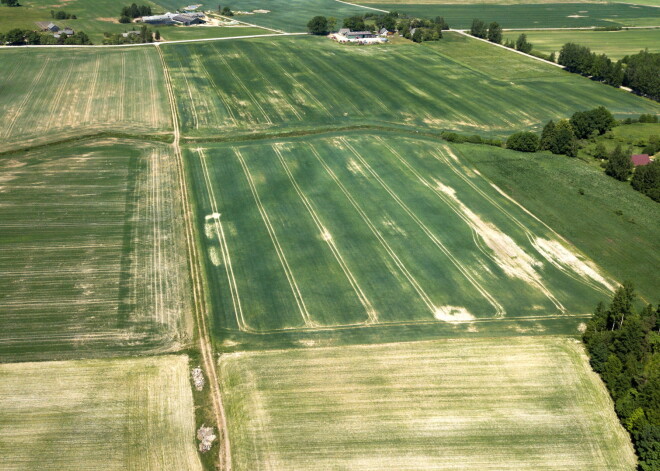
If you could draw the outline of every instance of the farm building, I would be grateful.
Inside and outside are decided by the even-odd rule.
[[[387,42],[387,38],[378,36],[370,31],[351,31],[344,28],[331,37],[341,43],[352,42],[350,43],[369,44],[377,44]]]
[[[125,38],[127,38],[131,36],[136,36],[140,35],[140,32],[134,30],[130,31],[121,34]]]
[[[634,166],[636,167],[640,166],[644,166],[650,164],[651,162],[650,158],[648,154],[636,154],[631,156],[631,160]]]
[[[188,26],[194,24],[201,24],[206,22],[202,19],[206,16],[202,13],[190,12],[192,13],[172,13],[168,12],[162,15],[146,16],[141,18],[144,23],[156,25],[184,25]]]
[[[51,22],[36,22],[37,25],[41,31],[47,31],[55,33],[59,31],[60,29],[58,26]]]

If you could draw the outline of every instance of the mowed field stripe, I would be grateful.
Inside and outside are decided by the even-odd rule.
[[[211,208],[212,214],[210,215],[214,222],[215,229],[219,242],[223,259],[223,263],[228,280],[234,313],[239,330],[246,331],[251,331],[244,317],[239,293],[234,273],[228,246],[225,236],[221,220],[221,215],[218,210],[217,203],[206,160],[206,155],[203,149],[197,148],[204,177],[207,194]]]
[[[273,144],[272,147],[296,192],[311,216],[320,234],[329,247],[354,291],[364,308],[368,318],[368,323],[374,323],[378,322],[378,315],[371,302],[365,294],[344,259],[336,245],[332,236],[318,215],[312,204],[302,190],[298,184],[281,152],[281,144]]]
[[[262,219],[266,227],[290,286],[302,317],[306,326],[311,327],[316,326],[305,306],[305,302],[299,289],[293,273],[289,265],[274,228],[271,223],[267,212],[262,203],[248,167],[239,149],[234,148],[234,152],[240,163],[254,199]]]
[[[382,179],[369,164],[355,149],[345,138],[339,138],[343,143],[351,152],[365,167],[381,186],[414,221],[434,244],[451,262],[467,280],[491,305],[494,309],[497,317],[503,317],[505,313],[504,309],[499,303],[468,271],[453,255],[442,242],[419,218]]]

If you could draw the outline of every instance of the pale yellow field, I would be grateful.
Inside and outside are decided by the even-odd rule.
[[[526,338],[473,339],[228,354],[220,359],[222,386],[227,407],[234,471],[241,470],[535,470],[634,470],[636,461],[628,438],[618,421],[604,386],[590,368],[580,343],[574,339],[547,337]]]
[[[3,471],[50,470],[64,471],[87,470],[111,471],[118,470],[189,470],[202,470],[194,442],[195,427],[193,401],[189,379],[188,357],[184,356],[166,356],[140,359],[75,361],[13,364],[0,365],[0,467]]]

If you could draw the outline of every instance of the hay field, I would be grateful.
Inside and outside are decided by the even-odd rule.
[[[332,469],[371,470],[572,470],[633,471],[636,462],[629,440],[614,413],[612,403],[600,379],[591,370],[581,345],[574,339],[537,337],[527,338],[451,340],[349,347],[227,354],[220,358],[223,391],[227,403],[234,470],[323,470]]]
[[[495,2],[486,1],[477,3],[470,0],[466,2],[447,1],[454,4],[425,4],[419,3],[403,4],[385,1],[368,5],[374,7],[390,11],[395,10],[414,16],[430,18],[442,15],[452,28],[469,29],[473,18],[479,18],[487,22],[497,21],[505,28],[568,28],[615,25],[634,26],[660,26],[660,9],[649,6],[631,5],[623,3],[545,3],[527,2],[512,4],[500,4],[499,0]]]
[[[538,126],[546,119],[569,116],[575,111],[603,105],[619,116],[659,111],[658,104],[563,71],[556,68],[457,34],[447,34],[445,40],[433,45],[390,45],[365,48],[341,46],[326,39],[312,37],[255,39],[204,44],[183,44],[162,46],[173,81],[183,135],[195,137],[244,134],[367,124],[452,129],[468,132],[510,134],[510,130]]]
[[[604,53],[613,60],[618,60],[629,54],[635,54],[647,48],[650,52],[660,52],[660,29],[639,30],[626,30],[610,32],[592,31],[512,31],[504,33],[504,38],[515,41],[520,33],[526,34],[529,42],[533,44],[534,50],[549,54],[554,52],[558,55],[563,45],[569,42],[573,42],[585,46],[590,47],[592,51],[599,54]]]
[[[104,132],[122,132],[136,134],[157,134],[172,130],[165,92],[162,68],[156,51],[151,47],[114,50],[56,49],[6,49],[0,51],[0,91],[0,111],[4,124],[0,131],[0,151],[89,134]]]
[[[175,165],[167,147],[131,141],[106,140],[92,143],[54,147],[0,158],[0,328],[0,360],[54,359],[169,349],[186,345],[192,337],[188,276],[181,223],[182,211]]]
[[[0,466],[5,471],[44,470],[83,470],[126,471],[163,470],[202,471],[194,440],[195,424],[187,356],[165,356],[140,359],[94,360],[8,364],[0,365]]]
[[[388,326],[436,325],[455,335],[489,329],[489,322],[499,322],[517,332],[517,321],[560,319],[570,324],[588,314],[595,303],[617,284],[590,260],[472,169],[459,152],[444,144],[388,134],[352,134],[245,145],[210,145],[189,148],[187,153],[193,185],[214,313],[216,333],[220,339],[224,330],[252,333],[274,333]],[[546,330],[540,323],[535,332]]]

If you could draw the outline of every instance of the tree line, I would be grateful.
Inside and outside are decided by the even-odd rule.
[[[597,306],[593,316],[588,323],[582,338],[587,350],[592,368],[601,376],[615,404],[615,410],[622,424],[630,434],[639,459],[638,469],[644,471],[652,471],[660,469],[660,304],[656,307],[648,303],[639,313],[635,308],[636,295],[632,283],[624,283],[614,294],[608,306],[601,302]]]
[[[87,34],[81,31],[77,32],[70,36],[63,34],[57,38],[50,34],[43,34],[32,30],[16,28],[11,30],[4,34],[0,33],[0,44],[12,46],[31,45],[93,45]]]
[[[54,11],[56,10],[50,10],[51,18],[62,20],[65,19],[72,19],[74,20],[78,18],[75,14],[71,14],[66,12],[62,10]]]
[[[21,6],[18,1],[19,0],[0,0],[0,4],[6,5],[9,7],[16,7]]]
[[[660,53],[651,53],[646,50],[633,55],[626,56],[615,63],[605,54],[596,54],[587,47],[572,43],[566,43],[561,49],[557,63],[564,66],[568,71],[590,77],[595,80],[617,87],[623,85],[631,88],[634,92],[648,97],[657,101],[660,100]]]
[[[532,53],[533,45],[527,41],[527,34],[520,34],[516,41],[507,40],[503,42],[503,29],[501,25],[495,21],[488,24],[480,19],[473,19],[470,30],[471,35],[478,38],[487,40],[496,44],[502,44],[505,46],[527,54]]]
[[[152,32],[146,25],[142,25],[138,31],[134,29],[126,35],[119,33],[104,33],[103,44],[108,45],[150,43],[160,40],[161,36],[159,31]]]

